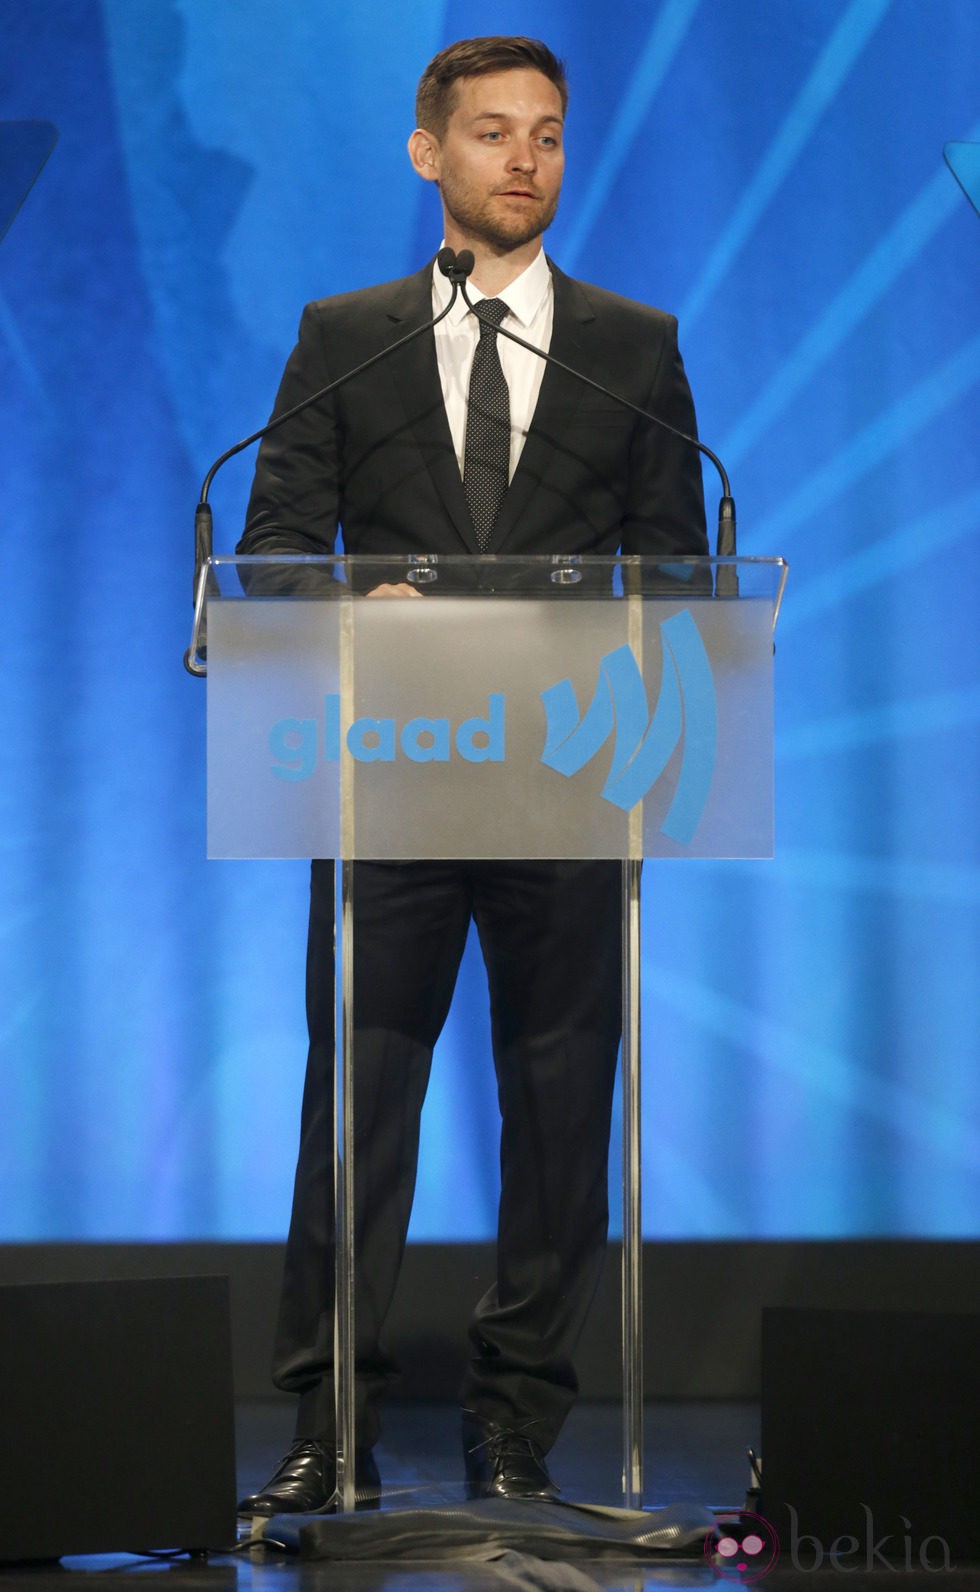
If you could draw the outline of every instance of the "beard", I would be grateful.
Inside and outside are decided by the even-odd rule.
[[[549,199],[509,204],[500,196],[476,192],[463,181],[444,172],[439,183],[440,196],[447,214],[461,231],[503,254],[521,247],[543,234],[553,220],[558,209],[559,192]]]

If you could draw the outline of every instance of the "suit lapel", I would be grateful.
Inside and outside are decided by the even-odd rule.
[[[416,444],[462,544],[460,551],[476,553],[478,549],[472,520],[465,497],[440,383],[434,337],[431,331],[416,340],[391,362],[392,380],[413,430]],[[431,318],[432,265],[408,279],[388,312],[389,325],[388,344],[395,342],[417,324]]]
[[[559,456],[553,439],[567,435],[586,388],[550,363],[545,368],[532,422],[513,479],[503,500],[493,534],[491,552],[506,553],[507,543],[543,481],[554,469]],[[598,380],[598,372],[593,370],[591,330],[596,315],[578,283],[562,274],[549,259],[554,286],[554,316],[549,354]]]

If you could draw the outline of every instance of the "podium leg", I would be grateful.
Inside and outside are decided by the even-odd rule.
[[[336,1043],[334,1122],[335,1269],[334,1350],[337,1501],[338,1512],[347,1513],[355,1510],[354,1214],[353,1037],[353,862],[346,858],[335,863],[335,921],[334,938],[336,1003],[335,1022]]]
[[[623,1125],[622,1369],[623,1459],[623,1500],[625,1508],[642,1508],[644,1484],[643,1419],[643,1335],[640,1093],[640,904],[641,860],[628,859],[622,863],[623,1012],[621,1057]]]

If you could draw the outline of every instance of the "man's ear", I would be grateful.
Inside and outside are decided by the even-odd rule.
[[[438,181],[439,159],[438,141],[428,131],[416,128],[408,139],[408,153],[416,173],[425,180],[433,182]]]

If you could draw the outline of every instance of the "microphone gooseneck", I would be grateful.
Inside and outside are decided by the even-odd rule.
[[[204,479],[195,513],[195,557],[193,599],[196,605],[202,569],[213,554],[213,518],[208,496],[214,477],[223,465],[238,454],[308,408],[436,326],[452,309],[460,287],[474,266],[471,251],[461,251],[459,255],[450,247],[443,247],[436,256],[439,269],[450,281],[452,290],[448,302],[438,314],[330,383],[307,397],[228,449],[215,460]],[[204,668],[194,664],[192,647],[184,655],[185,668],[194,675],[204,675]]]
[[[221,454],[211,466],[203,482],[198,507],[206,507],[211,484],[217,472],[227,461],[313,404],[332,393],[360,374],[398,350],[440,322],[450,312],[465,274],[457,280],[458,261],[454,251],[445,247],[437,257],[439,268],[451,281],[453,291],[447,304],[437,316],[420,326],[315,392]]]
[[[499,326],[480,315],[479,306],[472,303],[466,290],[465,277],[472,269],[472,264],[458,282],[466,306],[483,324],[492,325],[495,331],[586,385],[694,447],[712,462],[721,480],[722,496],[719,503],[716,557],[734,557],[736,553],[736,513],[727,473],[719,457],[701,441],[673,426],[654,413],[644,409],[627,398],[573,368],[546,351],[527,341],[503,325]],[[465,257],[472,259],[469,251],[461,251],[457,259],[457,272]]]

